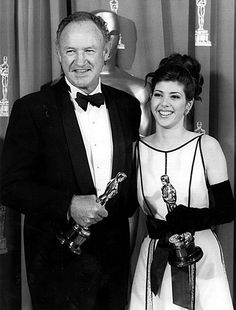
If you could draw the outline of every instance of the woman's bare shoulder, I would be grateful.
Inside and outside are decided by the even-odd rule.
[[[205,134],[202,137],[202,146],[203,150],[207,153],[209,152],[210,153],[220,151],[222,150],[220,144],[217,139],[209,135]]]

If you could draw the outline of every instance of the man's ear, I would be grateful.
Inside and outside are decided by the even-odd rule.
[[[104,62],[108,61],[110,53],[111,47],[109,42],[108,41],[105,45],[103,53],[104,57]]]
[[[56,46],[56,51],[60,64],[61,62],[61,57],[60,53],[59,48],[60,47]]]

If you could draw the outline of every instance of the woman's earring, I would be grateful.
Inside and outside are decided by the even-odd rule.
[[[192,107],[193,103],[193,101],[189,101],[187,104],[184,112],[184,116],[186,116],[190,111]]]
[[[184,112],[184,116],[188,116],[186,115],[188,114],[190,110],[187,106]]]

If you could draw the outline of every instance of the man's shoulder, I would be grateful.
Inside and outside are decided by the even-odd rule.
[[[41,86],[41,90],[48,89],[52,87],[54,87],[60,85],[60,84],[65,82],[64,76],[62,74],[61,76],[46,83]]]
[[[25,103],[38,101],[40,98],[40,91],[34,91],[36,92],[32,92],[25,95],[21,97],[17,100],[16,101],[16,102]]]
[[[107,85],[103,83],[101,83],[101,88],[103,93],[104,91],[106,95],[106,93],[108,94],[115,95],[121,93],[121,91],[117,89],[112,86]]]
[[[135,100],[137,99],[128,93],[122,90],[116,88],[112,86],[108,86],[108,85],[102,83],[101,85],[102,89],[102,91],[108,94],[111,94],[111,96],[115,96],[120,97],[120,95],[123,99],[123,97],[131,100]]]
[[[38,98],[46,96],[45,95],[45,93],[49,93],[54,91],[59,88],[60,88],[63,81],[63,80],[61,77],[55,80],[50,81],[42,85],[39,90],[28,94],[21,98],[21,99],[26,100],[31,98],[34,97]]]
[[[110,100],[115,104],[121,115],[125,116],[129,121],[132,126],[137,129],[137,133],[140,124],[141,110],[139,101],[134,97],[128,93],[110,86],[102,84],[102,91],[105,97],[105,100]]]
[[[48,82],[42,85],[38,91],[35,91],[27,94],[21,97],[14,102],[14,106],[25,107],[33,110],[37,110],[38,108],[39,107],[44,105],[45,103],[50,104],[54,102],[55,101],[53,98],[58,88],[60,89],[60,85],[58,85],[54,90],[54,86],[58,84],[60,82],[61,78],[60,79],[53,81]]]
[[[61,89],[59,88],[64,87],[68,84],[66,84],[64,79],[62,76],[58,78],[46,83],[41,86],[40,91],[43,92],[49,92],[59,89],[57,88]]]

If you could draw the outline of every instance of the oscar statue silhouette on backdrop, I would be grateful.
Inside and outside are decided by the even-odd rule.
[[[126,92],[133,96],[140,102],[140,106],[142,111],[142,115],[140,129],[140,134],[144,136],[151,133],[152,126],[150,110],[149,103],[149,85],[145,86],[145,82],[141,79],[130,74],[117,66],[117,53],[119,44],[120,36],[120,26],[118,16],[117,14],[111,11],[105,10],[96,10],[91,13],[101,17],[107,24],[108,29],[111,35],[110,46],[110,50],[109,57],[105,64],[101,73],[101,77],[102,83],[113,87]]]

